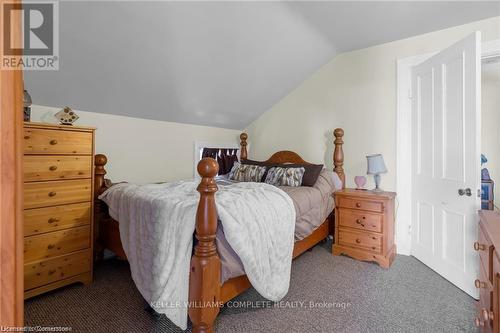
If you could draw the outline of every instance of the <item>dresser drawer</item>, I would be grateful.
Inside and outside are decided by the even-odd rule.
[[[93,134],[90,132],[67,131],[51,129],[25,128],[24,131],[24,154],[71,154],[92,155],[93,145]]]
[[[90,224],[91,216],[91,205],[90,201],[85,203],[81,203],[41,208],[30,209],[24,210],[24,235],[27,236],[60,230]]]
[[[339,229],[338,234],[338,239],[339,245],[349,246],[364,249],[373,252],[377,253],[381,253],[382,249],[382,244],[383,236],[377,234],[356,232],[344,229]]]
[[[339,207],[344,208],[356,209],[361,210],[365,210],[369,211],[382,213],[384,211],[384,207],[382,202],[357,199],[345,197],[341,197],[338,199],[338,203]]]
[[[479,224],[478,233],[478,240],[473,245],[475,250],[479,252],[480,261],[482,262],[486,271],[488,279],[492,282],[493,258],[493,254],[494,248],[492,244],[486,235],[481,224]]]
[[[340,226],[348,227],[375,232],[382,233],[383,216],[381,215],[363,211],[353,210],[344,208],[340,208],[339,211],[340,217],[339,221]]]
[[[92,178],[92,156],[70,156],[48,155],[24,155],[24,182],[69,179]]]
[[[83,226],[44,234],[31,236],[24,238],[24,262],[27,263],[33,261],[57,256],[90,247],[90,238],[91,240],[90,226]]]
[[[91,190],[92,188],[91,179],[84,180],[76,180],[56,181],[42,182],[24,183],[24,207],[25,209],[42,207],[73,203],[82,202],[91,200]]]
[[[66,255],[24,265],[24,289],[27,290],[48,284],[53,282],[87,272],[91,270],[91,256],[90,249],[76,252]]]
[[[490,309],[492,304],[491,299],[493,289],[493,285],[489,279],[486,269],[480,261],[479,268],[479,275],[475,282],[475,286],[479,291],[480,298],[478,305],[479,309],[485,308]]]

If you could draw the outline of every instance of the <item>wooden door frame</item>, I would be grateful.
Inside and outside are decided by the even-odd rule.
[[[431,53],[417,55],[397,60],[397,150],[396,156],[397,164],[396,170],[398,200],[399,202],[396,227],[396,242],[399,254],[411,255],[411,227],[412,223],[411,208],[411,193],[412,189],[411,178],[411,90],[411,71],[412,67],[418,65],[439,52],[433,52]],[[481,55],[482,59],[500,55],[500,39],[481,43]]]
[[[16,327],[23,326],[23,260],[22,185],[22,142],[23,120],[22,112],[23,104],[23,74],[21,70],[0,70],[0,161],[1,165],[0,174],[1,187],[0,192],[0,327]],[[18,27],[10,36],[16,40],[20,40],[21,32],[21,25],[20,16],[12,16],[12,26]],[[0,24],[0,43],[4,32],[3,25]],[[9,1],[10,2],[21,2],[21,0]],[[2,6],[6,1],[0,0]]]

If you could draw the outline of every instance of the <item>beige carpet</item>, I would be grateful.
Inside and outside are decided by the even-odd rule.
[[[347,332],[351,333],[378,332],[384,333],[397,332],[476,332],[472,322],[475,315],[474,300],[414,258],[399,255],[390,270],[385,270],[374,264],[356,261],[346,257],[333,257],[329,251],[330,243],[316,247],[295,260],[292,266],[291,287],[283,303],[270,305],[252,289],[237,298],[238,302],[222,309],[216,324],[217,332]],[[91,286],[74,285],[28,300],[25,307],[26,326],[72,326],[72,332],[181,332],[164,316],[155,316],[144,310],[144,302],[131,279],[127,263],[114,260],[108,260],[95,268],[95,281]]]

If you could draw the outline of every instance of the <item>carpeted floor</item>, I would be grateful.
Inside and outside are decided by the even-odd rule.
[[[397,332],[476,332],[473,322],[475,307],[473,299],[412,257],[398,256],[390,270],[385,270],[374,264],[356,261],[347,257],[333,257],[330,252],[329,243],[325,243],[304,254],[293,262],[290,290],[283,302],[266,308],[261,307],[264,300],[252,289],[241,295],[233,303],[222,309],[216,324],[217,332],[347,332],[351,333],[378,332],[384,333]],[[95,268],[95,283],[89,286],[74,285],[28,300],[25,305],[25,321],[27,326],[71,326],[73,332],[182,332],[163,316],[155,316],[144,310],[144,302],[131,279],[127,263],[116,260],[108,260]]]

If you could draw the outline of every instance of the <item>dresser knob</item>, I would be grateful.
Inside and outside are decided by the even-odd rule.
[[[482,282],[478,279],[476,279],[474,283],[476,288],[480,289],[481,288],[486,288],[487,286],[485,282]]]
[[[50,171],[54,171],[57,170],[57,166],[53,165],[55,166],[50,166],[49,169]]]
[[[49,224],[57,222],[59,222],[59,219],[55,218],[49,218],[48,221]]]
[[[56,247],[55,246],[54,244],[50,244],[46,247],[50,250],[52,249]]]
[[[50,191],[48,195],[50,196],[48,197],[54,197],[57,193],[53,191],[51,193]]]
[[[478,242],[474,242],[474,248],[476,251],[480,251],[480,250],[482,251],[486,249],[486,245],[482,244],[481,244]]]
[[[356,207],[359,208],[361,207],[361,204],[360,203],[356,203]]]
[[[484,320],[486,321],[493,320],[494,318],[494,316],[493,311],[490,311],[485,308],[482,308],[481,310],[481,314]]]
[[[361,241],[358,237],[356,240],[356,244],[357,242],[358,244],[362,242]]]
[[[50,145],[56,145],[58,143],[57,140],[53,139],[54,140],[50,140],[49,144],[50,142]]]
[[[48,271],[48,275],[51,275],[55,273],[56,271],[57,270],[53,269]]]
[[[484,322],[481,320],[479,319],[481,318],[476,317],[475,320],[475,325],[478,327],[484,326]]]

